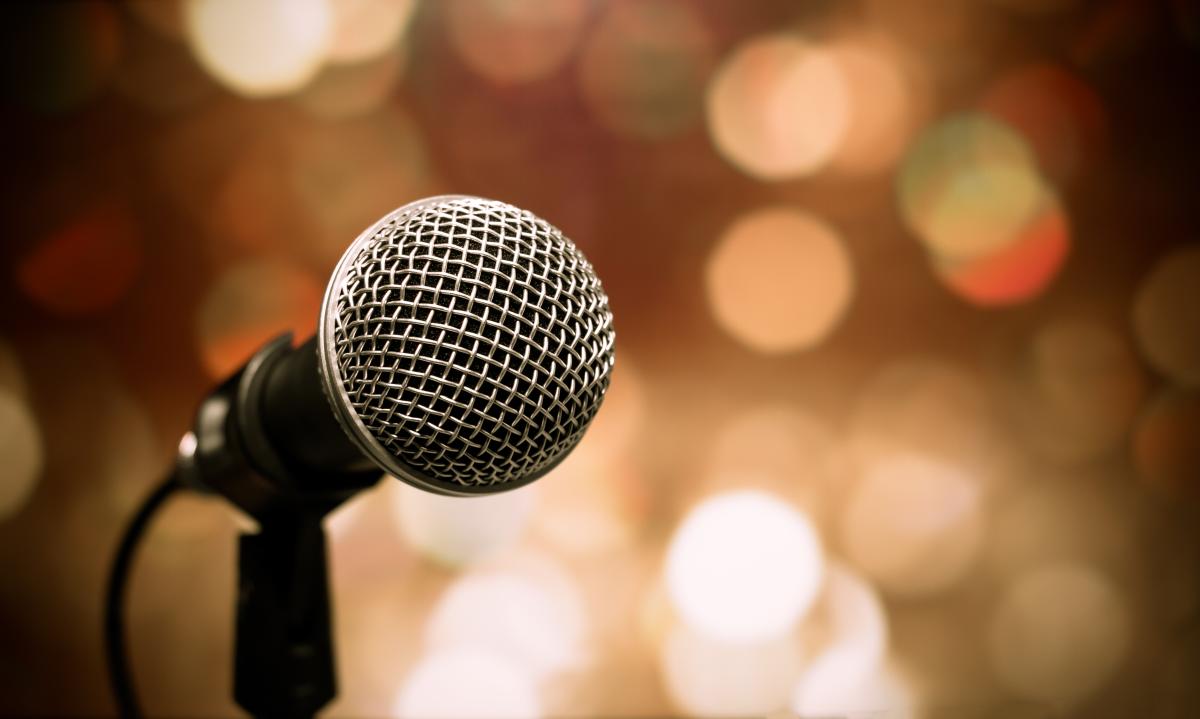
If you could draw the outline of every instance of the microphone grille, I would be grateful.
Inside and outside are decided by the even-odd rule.
[[[394,211],[361,235],[343,256],[325,297],[320,338],[322,368],[330,400],[352,437],[393,475],[433,491],[455,494],[486,493],[519,486],[547,472],[577,444],[603,401],[613,364],[614,330],[606,296],[590,263],[558,229],[529,212],[501,202],[462,196],[444,196],[417,202]]]

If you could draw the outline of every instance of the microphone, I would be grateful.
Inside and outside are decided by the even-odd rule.
[[[343,254],[326,289],[316,336],[293,348],[288,334],[268,344],[200,405],[194,430],[182,443],[178,467],[185,484],[223,494],[252,515],[270,514],[286,497],[321,495],[334,503],[373,483],[385,472],[421,489],[447,495],[478,495],[514,489],[535,480],[557,465],[578,443],[603,401],[614,362],[614,332],[607,298],[590,263],[568,238],[545,220],[504,202],[451,194],[416,201],[391,212],[361,234]]]

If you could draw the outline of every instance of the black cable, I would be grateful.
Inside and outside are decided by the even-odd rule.
[[[135,719],[143,716],[137,699],[127,654],[125,639],[124,616],[125,597],[132,563],[136,550],[150,521],[166,500],[176,491],[183,487],[172,473],[148,495],[127,526],[112,563],[108,582],[104,615],[104,635],[106,656],[111,686],[120,716]]]

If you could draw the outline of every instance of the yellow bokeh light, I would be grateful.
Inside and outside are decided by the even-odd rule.
[[[716,495],[694,508],[673,535],[666,559],[665,575],[668,593],[681,618],[697,632],[714,639],[730,642],[756,642],[786,634],[810,608],[817,594],[824,573],[824,557],[820,539],[807,517],[770,494],[761,491],[745,490]]]
[[[1149,484],[1170,491],[1200,491],[1200,391],[1190,389],[1166,388],[1155,397],[1144,410],[1137,424],[1133,440],[1133,453],[1140,476]]]
[[[818,697],[836,687],[848,693],[869,681],[883,666],[888,647],[888,623],[884,606],[874,587],[855,571],[839,562],[829,562],[823,591],[804,627],[806,636],[813,635],[819,638],[817,645],[810,653],[792,691],[796,698]]]
[[[787,707],[795,678],[801,670],[802,660],[800,649],[791,634],[756,642],[733,643],[712,639],[685,625],[676,625],[667,637],[659,655],[665,685],[677,708],[693,716],[765,716],[783,711]]]
[[[407,543],[423,555],[448,566],[457,566],[470,564],[495,555],[516,545],[524,532],[537,500],[538,486],[532,485],[506,492],[473,497],[455,497],[439,495],[412,487],[395,480],[387,491],[393,501],[394,515],[401,533]]]
[[[809,175],[823,167],[832,157],[847,130],[851,118],[850,93],[842,68],[830,53],[790,34],[755,38],[738,48],[715,74],[707,94],[707,113],[710,133],[717,150],[732,164],[751,175],[766,180],[779,180]]]
[[[1191,245],[1164,256],[1144,280],[1135,299],[1133,310],[1134,329],[1142,351],[1154,368],[1173,380],[1187,386],[1200,386],[1200,324],[1196,320],[1196,289],[1200,284],[1200,246]]]
[[[314,116],[327,119],[339,119],[363,115],[380,108],[391,97],[405,64],[405,54],[399,51],[391,51],[365,62],[348,65],[335,64],[324,67],[311,83],[295,96],[295,101]]]
[[[331,63],[348,64],[359,63],[379,57],[394,48],[410,21],[417,5],[417,0],[324,0],[329,4],[332,15],[332,35],[326,57]]]
[[[577,44],[589,7],[585,0],[453,0],[445,4],[447,28],[451,42],[459,55],[472,70],[498,84],[530,82],[550,75],[563,64]]]
[[[801,717],[866,716],[894,719],[914,719],[921,716],[914,691],[902,675],[892,666],[886,665],[857,682],[846,683],[815,684],[804,682],[798,685],[791,703],[791,709]]]
[[[543,714],[534,679],[502,656],[484,649],[469,647],[455,647],[434,652],[422,659],[408,674],[395,702],[394,712],[403,719],[535,719]]]
[[[1128,649],[1131,627],[1125,602],[1111,580],[1087,566],[1064,564],[1034,569],[1019,577],[1002,597],[991,620],[988,637],[991,659],[999,680],[1011,690],[1028,699],[1050,702],[1073,703],[1084,698],[1100,687],[1116,670]]]
[[[710,256],[706,268],[706,287],[711,308],[720,326],[748,347],[764,353],[778,353],[809,348],[819,344],[832,332],[849,308],[854,288],[854,272],[848,252],[835,230],[809,213],[785,208],[762,209],[739,218],[727,229]]]
[[[300,89],[314,76],[325,59],[333,30],[333,16],[327,0],[243,0],[236,2],[221,0],[191,0],[186,8],[188,39],[199,61],[218,81],[239,94],[254,97],[278,96]]]
[[[27,503],[42,473],[44,455],[40,428],[31,410],[21,398],[4,389],[0,389],[0,462],[4,467],[3,475],[0,479],[0,522],[16,513]]]
[[[850,560],[885,591],[898,596],[928,596],[945,590],[960,580],[974,564],[983,540],[984,518],[984,492],[979,482],[956,467],[916,454],[899,454],[878,460],[869,466],[847,501],[840,527],[842,549]]]

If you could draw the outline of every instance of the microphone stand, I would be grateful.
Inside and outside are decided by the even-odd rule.
[[[267,369],[290,349],[291,335],[282,336],[264,347],[239,372],[219,387],[198,410],[194,445],[181,452],[180,469],[184,483],[202,491],[219,493],[259,522],[259,530],[239,536],[238,585],[234,667],[234,699],[243,708],[256,717],[312,717],[336,696],[337,688],[331,621],[324,516],[358,492],[375,484],[381,476],[379,470],[315,477],[291,470],[274,450],[263,432],[260,416],[262,381]]]

